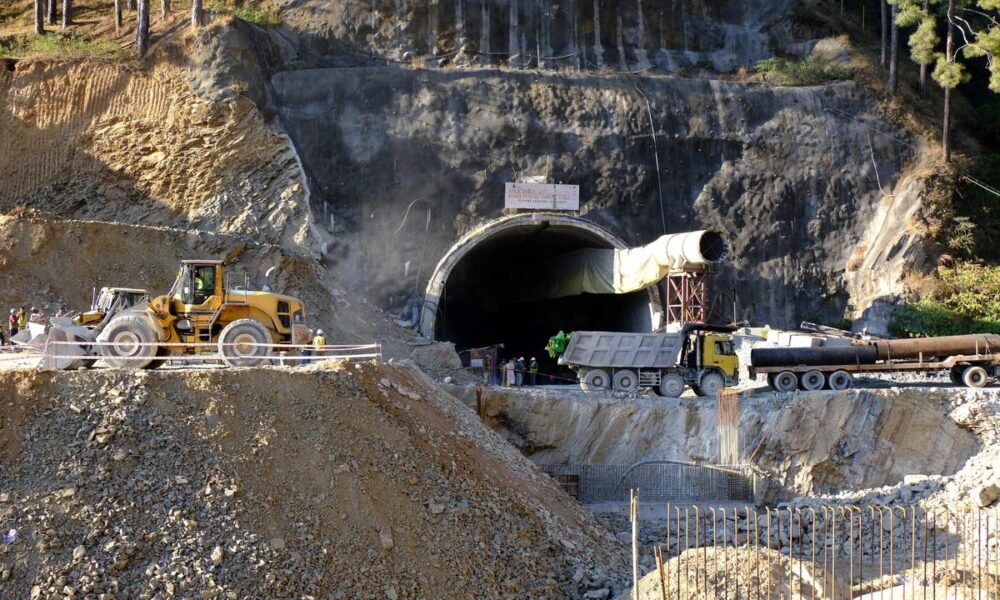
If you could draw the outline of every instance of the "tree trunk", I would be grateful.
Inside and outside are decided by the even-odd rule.
[[[150,0],[138,0],[137,13],[136,38],[136,46],[137,54],[140,58],[144,56],[148,50],[149,38],[149,6]]]
[[[888,85],[890,94],[895,95],[897,91],[898,83],[898,57],[899,35],[899,28],[896,21],[897,13],[897,6],[894,4],[891,9],[891,22],[890,51],[889,68]]]
[[[170,11],[170,0],[161,0],[161,19],[166,20]]]
[[[197,28],[201,26],[203,17],[202,12],[202,0],[192,0],[191,26],[194,28]]]
[[[945,91],[943,121],[942,144],[943,158],[945,162],[950,162],[951,148],[951,114],[952,88],[946,86]],[[947,19],[946,58],[948,62],[954,62],[954,21],[956,0],[948,0]]]
[[[921,97],[926,97],[927,93],[927,84],[928,64],[921,64],[920,67],[919,92]],[[929,4],[930,0],[923,0],[923,10],[925,14],[929,14]]]
[[[44,27],[45,7],[44,0],[35,0],[34,5],[34,30],[37,35],[42,35],[45,31]]]
[[[62,21],[61,25],[63,29],[67,28],[71,22],[72,14],[71,0],[62,0]]]
[[[57,0],[48,0],[47,5],[47,16],[46,20],[48,25],[55,25],[56,21],[56,8]]]
[[[127,6],[129,10],[136,11],[137,7],[136,0],[127,0]]]
[[[881,46],[880,63],[883,68],[887,66],[887,48],[888,26],[888,7],[887,0],[879,0],[881,13],[881,25],[880,34]]]
[[[121,29],[122,23],[122,0],[114,0],[114,14],[115,28],[117,33]]]

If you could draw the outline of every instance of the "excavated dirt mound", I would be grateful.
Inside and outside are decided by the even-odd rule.
[[[481,425],[475,416],[412,367],[328,363],[297,370],[193,370],[166,372],[97,371],[82,373],[19,371],[0,374],[0,396],[7,402],[0,423],[0,529],[17,529],[17,540],[0,546],[0,567],[5,597],[61,597],[65,595],[123,598],[534,598],[579,597],[592,589],[622,590],[626,549],[517,452]]]

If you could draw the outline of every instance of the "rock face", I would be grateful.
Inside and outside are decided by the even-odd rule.
[[[909,474],[952,475],[978,450],[977,436],[948,416],[950,405],[947,391],[890,389],[789,394],[749,393],[740,399],[740,427],[743,451],[748,462],[767,474],[772,486],[764,496],[770,501],[801,495],[833,494],[844,491],[898,484]],[[605,399],[581,393],[490,389],[485,395],[484,412],[487,422],[539,464],[632,464],[646,460],[679,460],[715,464],[720,462],[715,400],[696,398],[671,399],[651,397],[631,400]],[[474,393],[466,392],[462,399],[474,406]]]
[[[852,82],[811,88],[782,88],[734,82],[653,78],[623,80],[601,76],[418,70],[389,67],[363,69],[328,69],[281,72],[273,77],[278,107],[327,207],[338,242],[328,258],[338,276],[363,287],[382,305],[400,305],[414,288],[422,289],[434,265],[458,237],[482,221],[502,214],[504,182],[532,177],[581,185],[582,215],[637,246],[665,233],[710,228],[723,232],[730,244],[726,267],[715,283],[716,294],[726,295],[727,319],[735,299],[738,317],[787,326],[805,318],[838,320],[849,306],[850,294],[844,277],[848,261],[869,234],[899,240],[906,221],[893,221],[886,230],[868,231],[883,202],[878,184],[891,189],[915,153],[884,134],[868,138],[868,122],[899,139],[910,139],[906,133],[880,121],[878,105]],[[904,208],[920,203],[916,194],[896,199]],[[656,159],[664,170],[657,179]]]
[[[328,3],[279,0],[283,20],[297,32],[306,51],[328,57],[379,58],[440,66],[479,66],[502,65],[518,68],[636,70],[653,67],[671,71],[694,66],[709,66],[720,71],[731,71],[772,55],[776,49],[792,50],[792,32],[797,27],[789,12],[794,0],[640,0],[621,2],[606,0],[500,0],[496,1],[440,0],[405,2],[384,0],[372,3]]]

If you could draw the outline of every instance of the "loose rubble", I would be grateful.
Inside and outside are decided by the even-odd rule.
[[[342,365],[330,362],[292,371],[271,369],[146,372],[97,371],[76,373],[17,371],[0,374],[0,396],[8,399],[0,423],[0,494],[0,530],[18,529],[18,540],[0,545],[0,573],[13,597],[131,599],[182,597],[219,598],[543,598],[617,594],[627,585],[626,549],[546,477],[416,369],[409,366]]]

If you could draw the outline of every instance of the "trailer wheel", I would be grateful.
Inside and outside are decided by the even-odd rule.
[[[601,369],[592,369],[584,374],[580,384],[582,389],[586,391],[602,391],[610,389],[611,379],[607,372]]]
[[[809,391],[815,391],[820,390],[824,387],[826,378],[822,372],[818,370],[810,370],[800,375],[799,384],[802,390]]]
[[[683,377],[676,373],[667,373],[662,375],[659,386],[659,392],[661,396],[679,398],[683,393],[685,389],[685,383]]]
[[[850,373],[842,370],[838,370],[830,374],[827,379],[829,389],[836,391],[841,391],[849,389],[852,385],[853,379]]]
[[[777,391],[784,392],[790,392],[796,390],[798,386],[798,379],[793,371],[783,371],[774,375],[773,386]]]
[[[964,371],[962,375],[962,380],[965,385],[971,388],[984,388],[988,381],[988,376],[986,370],[979,366],[969,366]]]
[[[616,391],[633,392],[638,389],[638,376],[633,370],[624,369],[616,372],[613,377],[613,386]]]

